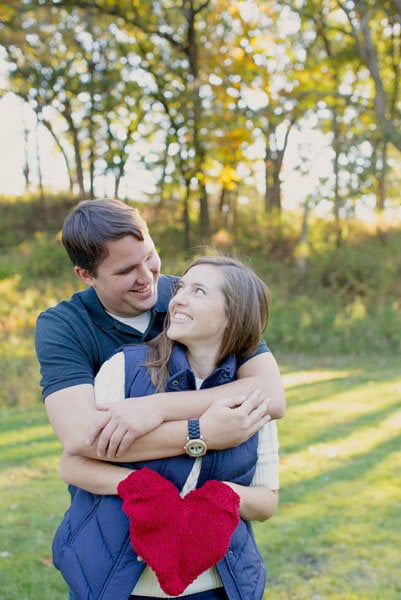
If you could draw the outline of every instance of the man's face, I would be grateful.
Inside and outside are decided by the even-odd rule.
[[[91,276],[86,273],[86,279],[79,275],[86,283],[95,289],[100,300],[105,309],[113,314],[123,317],[134,317],[152,308],[157,300],[157,284],[160,273],[160,259],[155,249],[152,239],[148,235],[142,242],[130,234],[120,239],[107,242],[106,247],[109,254],[98,267],[96,277]]]

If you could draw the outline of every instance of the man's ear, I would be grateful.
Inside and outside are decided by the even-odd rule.
[[[82,282],[86,285],[94,287],[96,279],[91,275],[87,269],[84,269],[78,266],[74,266],[74,269],[75,273]]]

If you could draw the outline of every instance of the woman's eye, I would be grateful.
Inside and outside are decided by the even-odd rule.
[[[198,287],[195,289],[195,293],[198,295],[203,295],[205,294],[205,290],[202,288]]]

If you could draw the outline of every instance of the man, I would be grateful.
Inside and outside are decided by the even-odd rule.
[[[134,398],[113,403],[101,411],[95,408],[93,381],[100,366],[121,344],[140,343],[153,338],[160,332],[177,278],[160,274],[160,260],[146,225],[137,210],[118,200],[104,199],[80,202],[72,211],[64,223],[62,239],[77,276],[88,288],[38,315],[35,337],[36,352],[41,366],[43,395],[48,418],[67,453],[119,462],[157,458],[183,453],[187,434],[187,419],[198,419],[206,410],[209,417],[203,421],[202,435],[211,449],[228,448],[246,440],[270,418],[282,418],[285,408],[284,395],[277,363],[263,342],[256,355],[248,359],[238,359],[237,381],[210,390],[158,394],[142,399]],[[156,429],[165,421],[176,421],[176,433],[167,439]]]

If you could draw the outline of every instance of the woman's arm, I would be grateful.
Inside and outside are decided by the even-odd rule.
[[[278,505],[278,491],[259,486],[255,487],[246,486],[230,482],[224,482],[228,485],[240,496],[240,503],[239,512],[242,519],[249,521],[253,521],[257,520],[262,522],[272,517],[276,510]]]
[[[245,486],[229,482],[224,482],[240,495],[240,515],[243,519],[251,521],[253,520],[264,521],[272,517],[276,510],[278,505],[278,499],[279,477],[278,471],[279,455],[278,453],[279,447],[277,424],[274,420],[266,424],[259,433],[258,450],[258,458],[255,472],[250,486]]]
[[[280,419],[284,416],[286,408],[285,394],[280,372],[277,362],[271,352],[265,352],[255,356],[244,363],[237,369],[237,380],[228,385],[236,385],[238,390],[240,385],[244,385],[243,393],[247,394],[256,389],[260,389],[263,395],[269,399],[268,412],[272,419]]]

